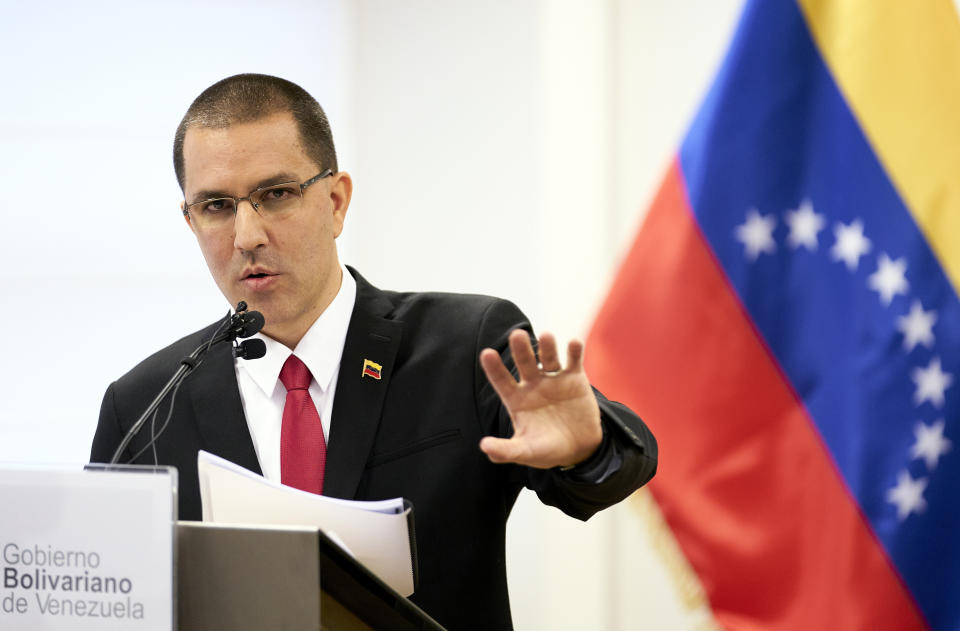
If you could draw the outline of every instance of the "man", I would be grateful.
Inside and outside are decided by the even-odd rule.
[[[238,75],[212,85],[194,101],[177,130],[173,162],[185,199],[182,210],[220,290],[232,305],[242,300],[265,316],[266,357],[252,361],[234,360],[226,348],[213,347],[203,366],[185,381],[174,404],[173,420],[155,443],[159,461],[179,467],[181,519],[199,519],[196,450],[205,449],[286,484],[337,497],[371,500],[402,496],[413,502],[419,559],[419,586],[411,599],[447,628],[510,629],[504,558],[505,522],[522,485],[534,489],[542,500],[582,519],[621,499],[651,478],[656,468],[656,442],[636,415],[592,390],[581,367],[582,344],[572,341],[563,366],[553,337],[546,333],[539,339],[539,360],[531,343],[529,322],[511,303],[487,297],[429,293],[409,294],[381,291],[339,263],[335,242],[342,230],[352,191],[352,179],[338,167],[329,126],[320,106],[301,88],[284,80],[261,75]],[[108,461],[124,434],[187,353],[212,335],[221,322],[180,340],[141,363],[107,389],[92,450],[92,461]],[[127,460],[148,445],[148,431],[129,445]]]

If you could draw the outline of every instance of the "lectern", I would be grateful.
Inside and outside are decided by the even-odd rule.
[[[182,521],[177,524],[176,591],[178,631],[207,631],[213,629],[230,629],[234,631],[288,631],[417,630],[444,631],[441,626],[415,605],[385,584],[318,529],[297,527],[247,527]]]
[[[356,629],[444,631],[438,623],[355,560],[348,552],[316,527],[288,526],[270,527],[175,521],[177,477],[172,467],[90,466],[81,472],[72,467],[0,464],[0,629],[15,631],[96,629],[169,631],[175,627],[180,631],[351,631]]]

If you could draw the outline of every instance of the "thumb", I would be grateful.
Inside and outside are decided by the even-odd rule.
[[[505,439],[486,436],[480,442],[480,448],[488,457],[492,462],[497,463],[519,462],[524,450],[520,443],[515,439]]]

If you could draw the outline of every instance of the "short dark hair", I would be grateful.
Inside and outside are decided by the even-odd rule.
[[[184,191],[185,180],[183,150],[184,140],[187,130],[193,127],[222,128],[239,123],[252,122],[280,112],[290,112],[297,125],[301,143],[306,154],[322,169],[329,168],[338,171],[336,154],[330,126],[324,111],[316,100],[300,86],[281,78],[259,74],[239,74],[221,80],[204,90],[191,104],[176,130],[173,149],[174,170],[180,187]]]

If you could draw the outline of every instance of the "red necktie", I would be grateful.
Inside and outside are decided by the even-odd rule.
[[[326,448],[320,416],[308,390],[312,376],[306,365],[294,355],[290,355],[281,370],[279,379],[288,390],[282,417],[281,438],[281,482],[286,485],[321,495],[323,488]]]

